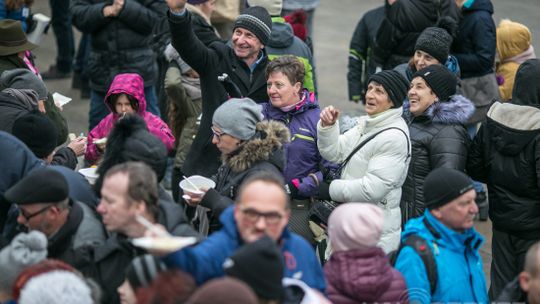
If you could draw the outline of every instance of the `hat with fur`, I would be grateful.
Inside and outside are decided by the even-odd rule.
[[[37,263],[43,260],[47,257],[47,237],[41,232],[35,230],[28,233],[19,233],[11,242],[11,243],[0,251],[0,291],[11,294],[13,284],[16,278],[22,270],[29,266]]]

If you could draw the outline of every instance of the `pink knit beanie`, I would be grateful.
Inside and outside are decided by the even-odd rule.
[[[329,218],[328,232],[331,246],[334,252],[341,251],[345,251],[357,249],[365,249],[376,246],[380,239],[382,232],[384,221],[382,209],[373,204],[367,203],[347,203],[340,206],[333,211]]]

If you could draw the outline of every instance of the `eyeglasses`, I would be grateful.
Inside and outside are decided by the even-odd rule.
[[[240,210],[244,215],[247,220],[253,223],[257,223],[262,216],[264,218],[266,223],[270,225],[274,225],[279,223],[283,217],[283,215],[278,212],[266,212],[268,213],[259,212],[253,209],[249,208],[240,208]]]
[[[27,222],[31,220],[34,217],[44,212],[54,205],[50,205],[45,207],[33,213],[27,213],[24,209],[20,208],[19,209],[22,216]]]
[[[219,140],[221,139],[221,136],[226,134],[227,133],[219,132],[212,126],[211,125],[211,130],[214,136]]]

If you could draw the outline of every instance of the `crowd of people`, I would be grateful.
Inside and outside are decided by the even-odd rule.
[[[58,49],[57,62],[41,75],[30,52],[38,46],[26,38],[34,28],[30,11],[32,1],[5,1],[0,14],[0,303],[257,303],[261,304],[300,303],[517,302],[540,303],[540,82],[540,59],[536,59],[529,29],[523,24],[504,19],[497,28],[492,18],[494,10],[491,0],[386,0],[361,18],[351,40],[348,73],[349,98],[365,111],[350,127],[341,122],[342,111],[333,106],[319,106],[317,73],[313,52],[314,12],[320,1],[306,0],[177,0],[51,1],[52,21]],[[60,106],[43,81],[72,76],[79,87],[89,93],[88,136],[71,136]],[[490,277],[486,277],[480,252],[485,238],[473,228],[476,220],[488,220],[492,221],[492,257]],[[217,28],[213,25],[213,12],[228,15],[231,3],[234,16]],[[75,55],[71,23],[84,34]]]

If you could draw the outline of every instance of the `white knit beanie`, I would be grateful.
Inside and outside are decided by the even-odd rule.
[[[93,304],[90,288],[82,278],[71,272],[67,271],[52,271],[37,276],[29,280],[22,289],[18,304],[49,304],[66,303],[89,304]]]

